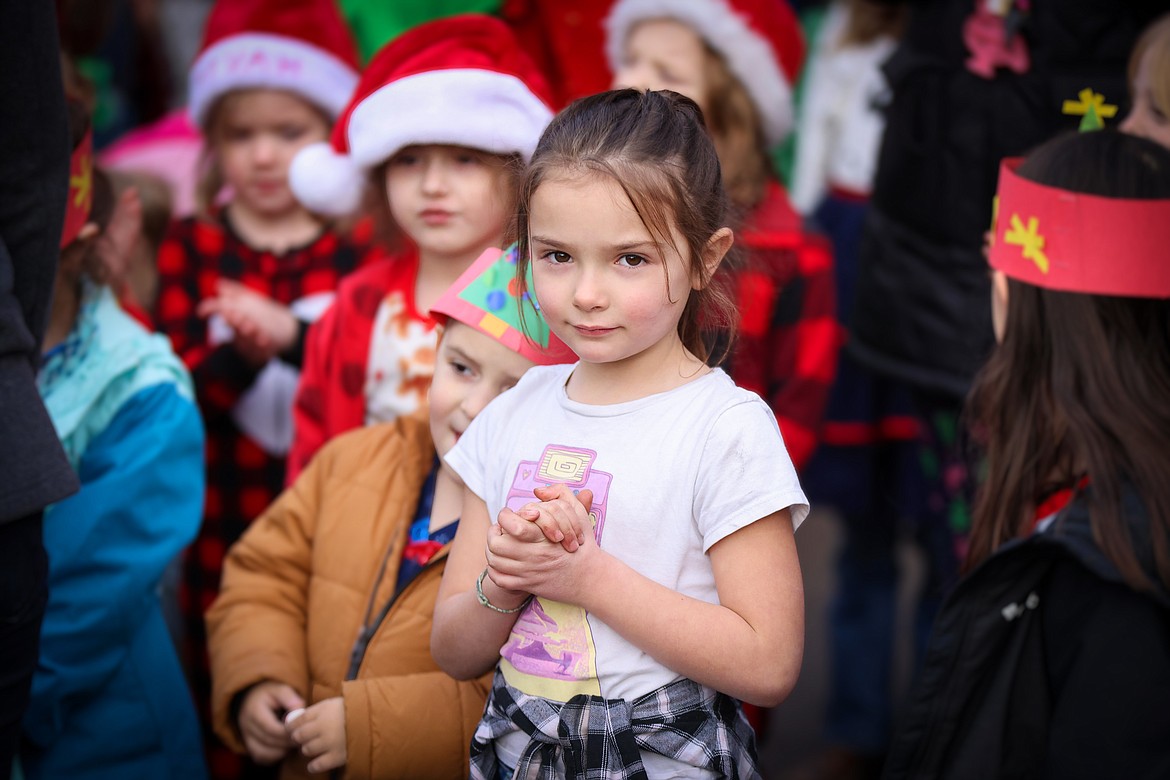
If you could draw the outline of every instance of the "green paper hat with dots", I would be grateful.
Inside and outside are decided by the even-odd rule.
[[[452,318],[476,329],[537,364],[546,365],[571,362],[577,359],[571,351],[549,328],[531,291],[533,287],[530,268],[525,292],[519,293],[519,281],[517,277],[517,253],[514,245],[505,250],[490,248],[480,255],[432,307],[430,315],[440,318]]]

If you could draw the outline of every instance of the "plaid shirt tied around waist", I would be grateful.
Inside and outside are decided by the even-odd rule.
[[[514,774],[515,780],[552,780],[563,777],[572,780],[648,780],[639,751],[647,750],[711,771],[724,778],[759,778],[754,734],[735,699],[721,693],[706,702],[704,687],[686,678],[657,689],[633,701],[578,694],[564,704],[528,695],[508,685],[497,668],[484,716],[474,734],[471,747],[471,780],[496,780],[499,767],[493,741],[518,727],[531,737]]]

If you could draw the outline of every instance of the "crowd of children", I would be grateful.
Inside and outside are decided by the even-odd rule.
[[[22,202],[0,206],[0,461],[15,480],[0,490],[0,780],[117,777],[751,778],[777,774],[756,749],[767,714],[796,686],[805,645],[805,595],[796,535],[815,498],[843,517],[827,737],[850,761],[816,767],[817,780],[877,777],[1168,777],[1170,734],[1158,708],[1170,687],[1170,274],[1161,261],[1170,231],[1170,16],[1117,8],[1063,115],[1083,132],[1053,136],[1055,118],[988,141],[999,172],[978,169],[982,147],[924,163],[921,154],[954,148],[958,117],[926,123],[941,82],[922,79],[965,46],[958,84],[978,98],[954,109],[987,130],[1001,70],[1024,93],[1062,91],[1073,53],[1058,35],[1063,12],[1037,1],[922,8],[874,0],[834,0],[807,66],[800,16],[785,0],[610,0],[567,12],[539,2],[466,3],[388,14],[358,0],[214,0],[188,80],[186,109],[199,146],[194,214],[171,211],[184,196],[153,172],[96,165],[93,95],[74,61],[50,57],[42,122],[63,126],[35,145],[1,130],[0,183]],[[902,715],[890,686],[896,583],[893,542],[907,520],[925,544],[932,573],[919,607],[917,674]],[[981,268],[991,281],[966,328],[956,310],[931,319],[913,289],[961,285],[974,244],[956,239],[984,208],[993,216]],[[51,14],[12,15],[0,5],[0,53],[53,41]],[[965,177],[997,194],[932,231],[921,224],[948,204],[921,202]],[[799,130],[792,199],[772,164],[773,149]],[[875,332],[877,290],[893,290],[908,303]],[[928,54],[930,20],[960,21],[948,46]],[[1129,111],[1095,88],[1112,80],[1129,82]],[[0,71],[4,109],[31,84]],[[972,359],[988,322],[997,343],[984,362]],[[963,261],[948,270],[920,252],[925,245]],[[962,344],[928,365],[926,345]]]

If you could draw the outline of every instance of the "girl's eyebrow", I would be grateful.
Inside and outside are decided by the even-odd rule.
[[[453,357],[461,362],[477,367],[478,363],[457,346],[453,345],[448,345],[447,349],[452,353],[449,357]]]
[[[610,250],[615,252],[638,251],[652,250],[657,248],[657,244],[652,241],[641,240],[611,245]]]
[[[656,249],[657,245],[653,241],[645,240],[630,240],[609,245],[605,250],[612,252],[643,251]],[[535,244],[543,244],[551,246],[560,246],[564,243],[552,238],[534,235],[530,237],[530,243]]]

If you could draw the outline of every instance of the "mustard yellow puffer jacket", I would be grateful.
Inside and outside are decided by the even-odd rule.
[[[355,680],[343,681],[382,560],[388,560],[374,602],[375,615],[393,594],[400,560],[421,491],[435,454],[425,420],[404,418],[392,423],[352,431],[335,439],[317,455],[304,473],[253,523],[226,557],[221,592],[206,616],[213,678],[212,708],[215,731],[236,750],[244,749],[233,715],[233,700],[256,683],[270,679],[290,684],[309,704],[340,695],[345,701],[347,744],[346,778],[467,778],[469,745],[486,700],[491,675],[469,682],[457,682],[438,669],[429,650],[434,605],[448,549],[444,548],[401,594],[371,639]],[[282,767],[282,778],[307,776],[304,759],[294,750]]]

